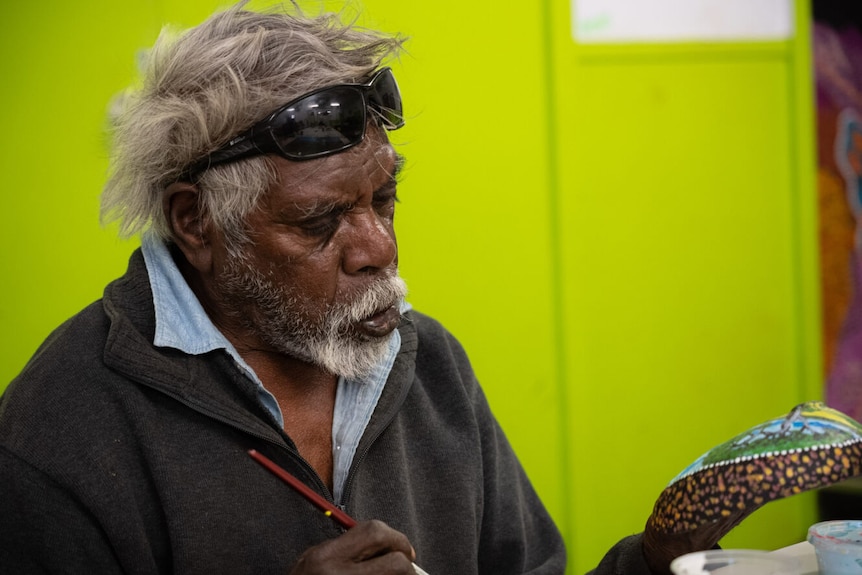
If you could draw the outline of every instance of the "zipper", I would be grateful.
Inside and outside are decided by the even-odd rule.
[[[328,487],[324,484],[318,473],[314,469],[299,453],[292,445],[292,440],[282,431],[276,430],[282,436],[283,442],[276,441],[272,438],[249,429],[240,423],[210,411],[202,406],[186,400],[180,396],[163,389],[159,389],[145,383],[141,384],[167,395],[188,408],[225,425],[242,433],[260,440],[284,450],[290,457],[306,471],[306,475],[310,477],[314,483],[311,487],[315,489],[335,505],[334,498]]]
[[[338,506],[341,510],[346,511],[347,503],[350,499],[352,485],[355,476],[356,470],[361,464],[370,449],[379,437],[391,422],[391,418],[384,427],[383,425],[369,441],[360,454],[355,455],[346,479],[342,493],[342,504]]]
[[[346,512],[347,503],[350,499],[353,481],[357,472],[357,470],[376,441],[390,425],[403,404],[413,383],[411,382],[405,384],[400,398],[390,409],[390,413],[387,420],[382,423],[370,438],[362,451],[354,455],[342,492],[342,504],[337,506]]]

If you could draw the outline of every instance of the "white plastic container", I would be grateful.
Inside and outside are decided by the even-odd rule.
[[[712,550],[690,553],[679,557],[673,560],[670,566],[671,572],[675,575],[776,575],[792,572],[792,562],[787,558],[775,555],[766,551],[724,549],[722,550]]]
[[[818,523],[810,527],[808,533],[808,541],[814,546],[819,569],[821,575],[862,575],[862,520],[832,520]]]

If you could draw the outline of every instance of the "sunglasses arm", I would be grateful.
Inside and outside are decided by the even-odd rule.
[[[214,166],[264,154],[273,153],[278,151],[271,129],[265,128],[258,131],[250,130],[244,134],[236,137],[226,146],[210,154],[205,158],[195,164],[187,170],[186,174],[196,179],[202,172]]]

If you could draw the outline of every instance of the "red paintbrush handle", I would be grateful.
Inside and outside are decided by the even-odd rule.
[[[248,451],[249,455],[271,472],[297,491],[312,503],[322,510],[328,516],[330,516],[345,529],[349,529],[355,526],[356,522],[355,520],[315,492],[294,476],[257,451],[253,449]]]

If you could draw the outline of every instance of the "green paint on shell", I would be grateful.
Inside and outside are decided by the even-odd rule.
[[[725,533],[754,510],[771,501],[833,484],[862,474],[862,425],[843,414],[826,406],[821,402],[808,402],[795,407],[788,415],[757,426],[712,449],[679,474],[660,495],[649,520],[651,528],[659,532],[678,534],[694,531],[708,524],[712,530]]]

